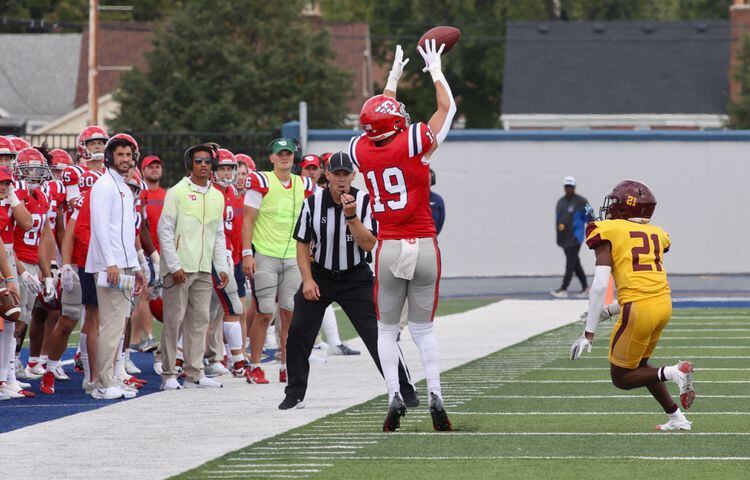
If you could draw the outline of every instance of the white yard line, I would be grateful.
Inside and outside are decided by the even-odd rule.
[[[367,354],[356,357],[329,357],[327,365],[312,365],[305,409],[279,411],[276,406],[284,397],[283,384],[249,385],[242,379],[219,378],[226,387],[220,390],[186,390],[155,393],[139,398],[1,434],[0,439],[4,456],[3,478],[27,478],[30,474],[28,459],[28,445],[45,445],[49,461],[35,463],[32,474],[36,478],[64,478],[93,479],[110,478],[142,480],[166,478],[188,470],[237,449],[276,435],[384,394],[384,383]],[[463,313],[437,318],[435,328],[441,351],[441,369],[447,370],[523,341],[533,336],[572,322],[586,307],[586,301],[537,301],[507,300]],[[401,345],[415,380],[422,379],[421,366],[416,348],[408,338],[408,329],[402,337]],[[105,462],[100,459],[112,456],[112,445],[117,445],[117,458],[138,458],[124,470],[118,462]],[[164,443],[173,435],[178,435],[180,448],[169,450],[169,460],[165,461]],[[348,342],[355,349],[365,349],[360,339]],[[265,369],[272,378],[276,376],[277,364]],[[217,437],[222,441],[206,441]]]
[[[670,461],[678,460],[697,461],[707,460],[720,461],[750,461],[750,457],[740,456],[733,457],[725,456],[641,456],[632,455],[611,456],[590,456],[446,456],[357,456],[346,460],[353,461],[379,461],[383,460],[402,461],[445,461],[468,460],[472,461],[481,460],[622,460],[626,459],[639,460]],[[331,458],[331,460],[340,460],[337,458]],[[328,458],[322,457],[322,459],[328,460]],[[667,432],[663,435],[669,435]]]
[[[638,437],[645,436],[658,436],[669,435],[664,432],[452,432],[446,435],[437,435],[433,432],[388,432],[390,433],[329,434],[325,433],[305,434],[296,434],[301,436],[306,435],[329,438],[344,435],[355,437],[361,436],[382,438],[404,436],[408,437],[419,436],[428,436],[432,438],[448,438],[457,436],[461,437],[466,436],[494,437],[515,436],[569,436],[573,437],[584,436],[613,436],[617,437],[624,436]],[[681,434],[689,436],[750,436],[750,432],[685,432]]]

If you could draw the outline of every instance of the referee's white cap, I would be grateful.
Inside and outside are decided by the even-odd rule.
[[[566,186],[571,186],[575,187],[576,185],[576,179],[572,176],[567,176],[564,178],[563,185]]]

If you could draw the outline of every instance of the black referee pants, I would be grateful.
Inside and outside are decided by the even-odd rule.
[[[566,259],[565,271],[561,287],[562,290],[567,290],[571,282],[573,273],[580,281],[582,290],[584,291],[588,288],[587,279],[579,258],[580,244],[564,248]]]
[[[320,290],[320,298],[316,301],[311,301],[304,298],[301,285],[295,296],[293,317],[286,345],[288,384],[285,390],[286,394],[300,400],[304,399],[308,383],[309,369],[309,357],[312,351],[315,339],[320,330],[325,310],[332,302],[337,302],[346,313],[370,354],[382,376],[382,372],[377,347],[378,330],[373,296],[374,278],[368,265],[364,263],[347,273],[336,275],[313,262],[312,267],[312,275]],[[413,390],[406,367],[401,360],[399,366],[399,376],[401,393]]]

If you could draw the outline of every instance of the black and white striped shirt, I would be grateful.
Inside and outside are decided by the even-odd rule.
[[[312,196],[305,200],[294,231],[294,237],[298,242],[312,244],[312,254],[315,262],[327,270],[336,271],[346,271],[371,260],[371,255],[358,246],[346,223],[342,206],[335,203],[328,189],[319,188]],[[377,224],[373,218],[368,194],[352,187],[348,193],[356,198],[357,208],[357,215],[364,226],[377,236]]]

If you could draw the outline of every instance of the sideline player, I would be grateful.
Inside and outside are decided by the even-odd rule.
[[[695,397],[692,381],[693,365],[688,361],[681,361],[673,366],[652,367],[648,362],[657,344],[662,331],[669,322],[672,311],[671,292],[662,260],[671,243],[669,235],[659,227],[649,224],[657,202],[649,187],[638,181],[626,180],[619,183],[605,198],[600,214],[605,220],[589,223],[586,233],[586,244],[596,253],[596,265],[584,332],[571,346],[570,360],[578,359],[585,348],[590,352],[597,326],[601,318],[610,318],[611,306],[604,308],[604,298],[610,275],[614,275],[621,312],[610,338],[609,358],[612,383],[618,388],[625,390],[646,387],[668,415],[668,422],[657,426],[657,430],[691,430],[691,425],[672,398],[664,382],[673,380],[679,385],[681,405],[689,409]]]
[[[410,335],[419,349],[426,377],[433,428],[438,431],[452,430],[441,395],[438,343],[433,330],[433,319],[437,306],[441,263],[435,228],[430,209],[430,157],[447,136],[456,108],[450,88],[441,70],[441,54],[445,45],[436,48],[436,40],[428,40],[424,48],[418,47],[426,65],[423,71],[430,73],[435,87],[438,108],[427,123],[412,124],[403,104],[395,99],[398,81],[408,60],[404,60],[401,47],[397,46],[393,65],[383,94],[368,99],[362,108],[360,121],[365,133],[351,140],[349,149],[351,158],[363,173],[371,198],[373,214],[379,225],[376,264],[375,302],[378,319],[378,349],[389,395],[389,406],[383,427],[383,431],[394,431],[400,427],[400,417],[406,414],[406,406],[399,392],[398,372],[399,350],[397,342],[400,316],[404,303],[408,299],[409,310],[408,317]]]

